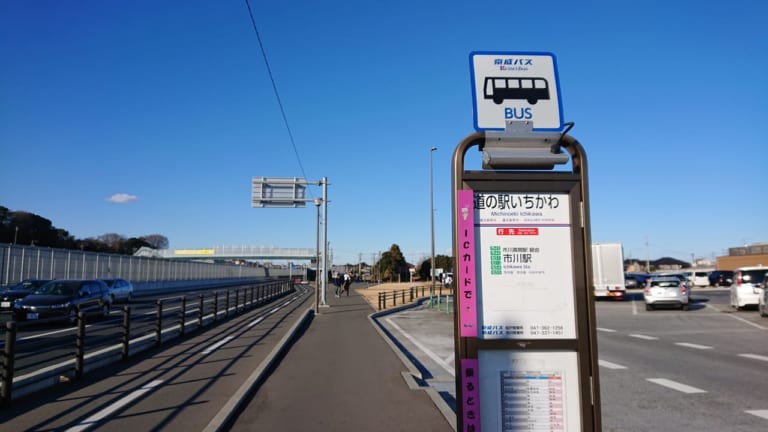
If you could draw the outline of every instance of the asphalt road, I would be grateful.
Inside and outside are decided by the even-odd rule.
[[[126,362],[116,363],[86,375],[82,380],[65,383],[38,394],[16,401],[9,407],[0,409],[0,424],[9,430],[51,430],[80,431],[91,429],[120,431],[131,430],[202,430],[214,419],[274,348],[312,304],[311,290],[299,285],[297,292],[192,333],[178,343],[172,342],[150,350]]]
[[[756,310],[734,311],[728,306],[728,290],[707,288],[693,290],[693,303],[688,312],[674,309],[645,311],[640,290],[631,291],[626,301],[600,301],[596,302],[603,431],[640,432],[648,431],[747,432],[768,430],[768,379],[765,372],[768,368],[768,319],[760,317]],[[155,352],[149,359],[118,370],[105,371],[88,388],[75,384],[62,395],[47,395],[32,408],[24,408],[8,418],[7,411],[0,410],[0,422],[19,430],[34,429],[55,429],[63,425],[79,425],[125,398],[142,391],[150,395],[100,426],[106,430],[167,428],[201,430],[209,413],[196,408],[204,402],[231,392],[244,372],[239,366],[255,367],[245,360],[263,355],[252,350],[272,344],[291,319],[286,316],[281,320],[275,313],[276,322],[259,324],[253,334],[245,332],[241,343],[231,346],[226,345],[214,354],[200,354],[217,341],[226,340],[230,324],[217,326],[171,349]],[[441,392],[453,393],[453,315],[432,309],[403,311],[380,319],[423,365],[426,383]],[[232,331],[241,331],[257,318],[249,313],[232,321]],[[311,303],[310,296],[304,296],[302,305]],[[291,314],[300,308],[298,302]]]
[[[234,312],[234,304],[243,305],[253,299],[259,298],[259,289],[265,290],[264,285],[251,291],[250,287],[243,287],[235,294],[236,287],[198,290],[168,294],[160,294],[135,297],[129,305],[118,303],[113,305],[110,315],[104,319],[89,318],[86,325],[85,350],[91,352],[121,343],[124,306],[130,306],[130,329],[131,339],[154,335],[156,330],[157,304],[159,300],[163,299],[163,327],[169,327],[180,321],[181,301],[182,296],[187,299],[185,319],[194,324],[199,314],[199,296],[204,295],[203,313],[206,317],[205,325],[211,321],[214,308],[219,311],[219,316],[224,317],[227,303],[226,291],[230,293],[229,303],[230,313]],[[34,322],[21,322],[16,325],[18,330],[16,344],[15,371],[18,376],[66,361],[71,361],[74,357],[73,350],[77,328],[61,322],[38,323]],[[12,318],[9,313],[3,313],[3,320]],[[4,346],[5,340],[0,338],[0,349]],[[220,293],[214,301],[214,292]]]
[[[768,319],[762,319],[755,310],[735,311],[728,305],[728,290],[694,289],[690,311],[670,310],[645,311],[641,291],[633,291],[627,302],[597,302],[598,334],[603,426],[605,431],[653,431],[672,430],[710,432],[721,431],[768,431],[768,342]]]

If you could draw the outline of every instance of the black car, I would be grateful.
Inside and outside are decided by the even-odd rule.
[[[646,285],[650,275],[643,273],[625,273],[625,288],[629,289],[638,288],[644,288]]]
[[[709,281],[709,285],[717,287],[723,286],[728,287],[733,283],[734,273],[733,271],[721,270],[717,270],[712,272],[708,275]]]
[[[50,279],[26,279],[17,284],[0,291],[0,311],[13,311],[13,303],[17,300],[25,297],[46,283],[50,281]]]
[[[63,320],[70,324],[75,324],[77,320],[77,312],[82,311],[88,316],[94,316],[103,317],[109,314],[111,304],[110,302],[109,289],[102,280],[53,280],[43,285],[32,293],[14,303],[14,313],[17,321],[48,321]]]

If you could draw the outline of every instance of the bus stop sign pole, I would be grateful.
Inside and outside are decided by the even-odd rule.
[[[453,252],[457,292],[455,319],[457,430],[466,432],[532,430],[600,431],[601,424],[595,312],[591,290],[591,248],[586,155],[580,143],[564,131],[534,131],[532,122],[508,120],[504,130],[477,132],[466,137],[455,149],[452,162],[452,183]],[[464,157],[472,146],[483,152],[481,170],[466,170]],[[553,170],[570,161],[571,170]]]

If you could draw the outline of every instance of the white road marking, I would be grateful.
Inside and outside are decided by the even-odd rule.
[[[455,358],[455,354],[453,353],[452,353],[443,360],[446,364],[450,364],[454,362]]]
[[[765,361],[768,362],[768,357],[760,355],[752,354],[738,354],[738,356],[742,357],[747,358]]]
[[[704,350],[713,349],[713,347],[689,343],[681,342],[679,342],[674,344],[680,346],[690,348]]]
[[[229,336],[212,345],[205,350],[200,353],[204,355],[205,355],[209,354],[222,346],[233,339],[233,336]]]
[[[392,321],[391,318],[386,318],[386,320],[391,326],[397,330],[430,358],[443,368],[445,370],[453,376],[455,376],[455,372],[454,368],[447,364],[441,359],[433,352],[423,345],[409,334]]]
[[[30,340],[42,337],[53,335],[60,333],[68,332],[72,332],[76,330],[76,328],[72,327],[74,328],[71,328],[42,333],[30,336],[27,336],[17,340],[19,341],[23,341]],[[93,326],[89,324],[88,324],[87,323],[86,328]]]
[[[747,410],[749,411],[744,411],[745,413],[760,417],[766,419],[768,419],[768,410]]]
[[[603,360],[598,360],[598,365],[609,369],[618,370],[623,369],[627,369],[627,367],[617,364]]]
[[[261,322],[264,318],[265,317],[261,317],[249,323],[246,327],[249,328],[256,325],[257,324]]]
[[[280,310],[280,307],[278,307],[274,309],[269,312],[268,314],[272,314]]]
[[[681,392],[689,394],[700,393],[706,393],[705,390],[700,389],[663,378],[648,378],[647,381]]]
[[[133,392],[92,416],[86,419],[77,425],[68,429],[67,432],[76,432],[83,431],[95,425],[100,421],[126,405],[137,399],[149,391],[163,382],[162,380],[155,380],[141,387],[140,389]]]
[[[737,315],[733,313],[728,315],[726,315],[731,317],[756,328],[764,330],[768,329],[768,327],[763,326],[752,322]],[[721,312],[723,311],[714,306],[708,304],[704,306],[714,309],[716,312]]]
[[[595,330],[605,332],[612,333],[616,332],[616,330],[604,328],[599,328],[599,327]]]
[[[646,340],[658,340],[659,338],[657,337],[639,334],[631,334],[628,336],[635,338]]]

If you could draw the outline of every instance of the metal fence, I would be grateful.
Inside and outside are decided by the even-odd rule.
[[[136,282],[163,281],[208,280],[218,279],[260,277],[266,273],[263,268],[224,263],[217,263],[198,261],[173,261],[162,259],[41,247],[5,244],[0,243],[0,284],[5,285],[13,284],[26,279],[79,279],[102,278],[121,278]]]

